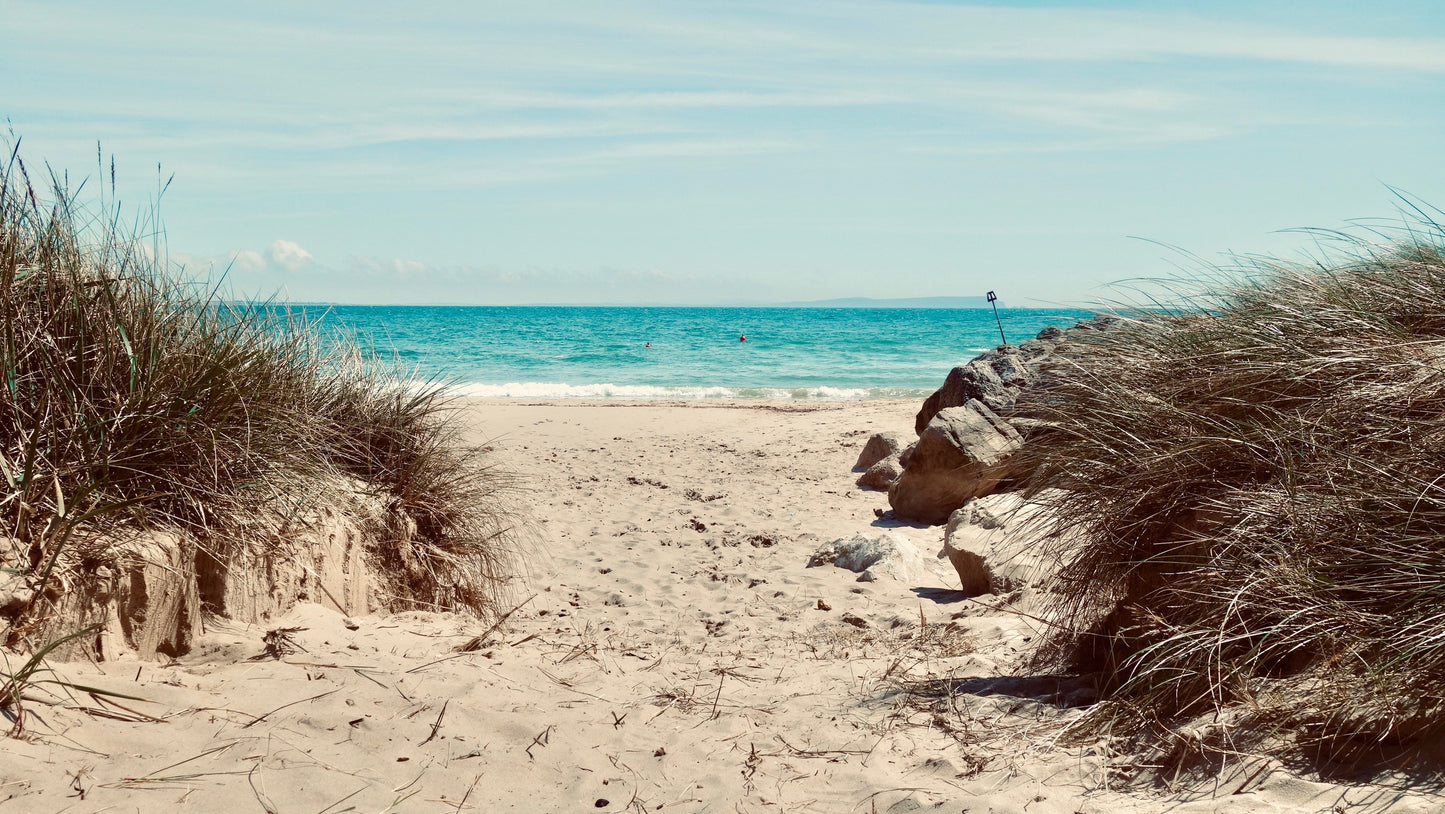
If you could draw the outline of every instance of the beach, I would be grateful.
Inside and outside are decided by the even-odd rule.
[[[471,401],[466,403],[467,443],[492,447],[497,463],[523,478],[519,498],[530,529],[525,574],[510,586],[506,618],[495,624],[456,614],[417,612],[348,618],[321,604],[304,603],[267,626],[240,627],[210,620],[201,646],[168,664],[122,661],[53,665],[64,680],[142,699],[104,699],[76,691],[33,689],[26,734],[0,753],[0,811],[378,812],[383,811],[711,811],[1186,812],[1438,811],[1439,799],[1304,780],[1266,761],[1220,778],[1211,789],[1120,789],[1107,745],[1062,747],[1052,742],[1076,710],[1061,703],[1061,682],[1020,672],[1038,621],[997,607],[1001,597],[964,600],[947,560],[937,559],[943,529],[888,521],[886,494],[856,488],[853,463],[872,432],[911,432],[915,401],[654,403]],[[926,555],[922,577],[868,581],[834,565],[805,567],[811,554],[827,541],[884,531],[905,536]]]

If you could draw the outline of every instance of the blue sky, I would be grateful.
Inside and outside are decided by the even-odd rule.
[[[1297,255],[1312,247],[1293,227],[1339,227],[1352,218],[1398,218],[1389,185],[1445,207],[1445,3],[912,3],[871,0],[814,2],[278,3],[0,2],[0,117],[8,118],[30,163],[95,177],[97,140],[116,161],[121,198],[142,207],[155,195],[157,162],[173,180],[160,205],[172,257],[200,276],[226,270],[235,289],[310,301],[509,303],[540,302],[713,303],[831,298],[976,295],[993,288],[1013,306],[1086,302],[1108,296],[1107,282],[1168,273],[1180,259],[1167,245],[1219,262],[1231,252]]]

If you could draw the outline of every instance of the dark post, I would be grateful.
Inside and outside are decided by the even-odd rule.
[[[1008,344],[1004,335],[997,309],[996,301],[998,299],[994,291],[988,291],[986,295],[987,301],[992,304],[996,320],[998,326],[1002,345]]]

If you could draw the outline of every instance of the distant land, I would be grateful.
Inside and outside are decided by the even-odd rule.
[[[984,296],[965,297],[964,296],[943,297],[886,298],[882,299],[861,297],[841,298],[822,300],[786,302],[769,304],[763,307],[828,308],[860,308],[957,309],[988,308],[989,304]]]

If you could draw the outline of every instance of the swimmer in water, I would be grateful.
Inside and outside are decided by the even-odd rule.
[[[652,347],[650,342],[646,342],[644,347],[649,349]]]

